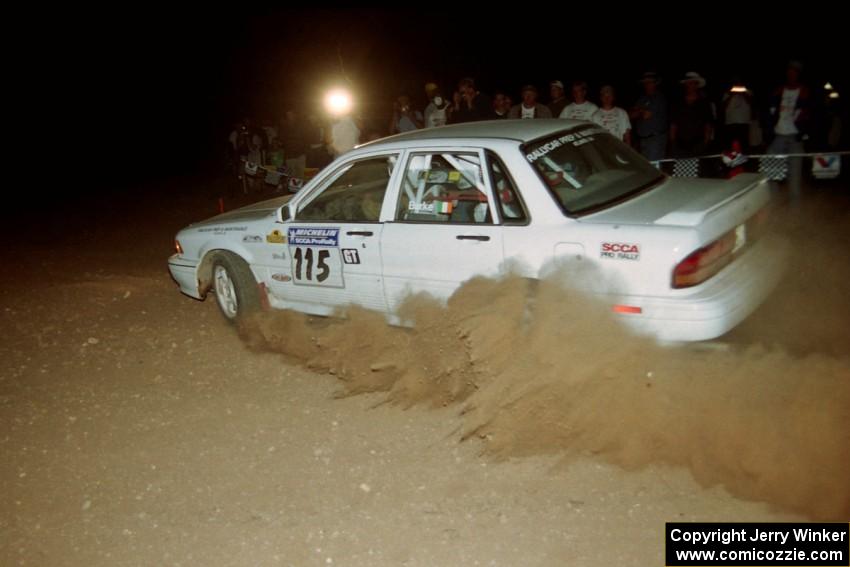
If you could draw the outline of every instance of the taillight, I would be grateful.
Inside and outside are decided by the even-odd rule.
[[[174,244],[174,246],[176,254],[181,255],[183,254],[183,250],[181,245],[179,241],[175,239]]]
[[[732,260],[737,238],[736,234],[737,230],[732,230],[708,245],[697,250],[688,256],[674,268],[672,284],[673,288],[684,288],[698,285],[716,274]]]
[[[732,261],[739,254],[747,247],[760,238],[766,230],[769,212],[766,206],[746,221],[708,245],[697,250],[680,262],[674,269],[672,283],[673,288],[684,288],[698,285],[716,274]]]

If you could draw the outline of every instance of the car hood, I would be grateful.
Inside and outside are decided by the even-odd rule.
[[[757,174],[741,174],[730,180],[679,178],[669,178],[660,185],[641,195],[603,211],[584,217],[582,221],[627,224],[676,226],[690,227],[699,225],[708,214],[757,186],[764,178]]]
[[[262,219],[271,215],[279,208],[291,200],[292,194],[283,196],[259,202],[214,216],[208,219],[192,224],[191,227],[201,227],[238,224]]]

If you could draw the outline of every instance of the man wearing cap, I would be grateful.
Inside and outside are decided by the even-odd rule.
[[[706,83],[705,79],[695,72],[688,72],[680,82],[684,89],[684,96],[675,107],[671,117],[670,138],[673,145],[674,156],[688,158],[704,155],[711,139],[713,128],[713,116],[712,107],[702,91]]]
[[[661,80],[655,72],[646,72],[640,81],[643,85],[644,93],[636,102],[630,112],[630,117],[634,126],[634,132],[640,152],[650,161],[665,159],[668,135],[668,108],[666,98],[658,89]]]
[[[526,85],[521,92],[522,102],[511,108],[508,118],[513,119],[526,119],[553,118],[549,108],[537,102],[538,90],[532,85]]]
[[[559,80],[555,80],[550,83],[550,101],[548,107],[553,117],[559,117],[561,113],[568,103],[568,101],[565,95],[565,91],[563,83]]]

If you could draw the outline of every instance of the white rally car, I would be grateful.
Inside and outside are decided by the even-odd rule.
[[[745,173],[731,180],[673,179],[662,174],[636,152],[595,125],[569,120],[519,120],[475,123],[415,131],[365,144],[340,157],[294,196],[274,199],[222,214],[180,230],[169,262],[170,272],[185,294],[201,300],[212,289],[224,316],[232,321],[264,305],[326,316],[349,303],[386,313],[391,323],[399,305],[409,293],[426,292],[445,300],[465,281],[477,275],[498,275],[509,266],[534,279],[561,260],[584,259],[595,263],[606,280],[621,282],[616,294],[605,298],[630,325],[668,342],[716,338],[735,326],[762,302],[772,287],[770,254],[759,234],[771,194],[765,178]]]

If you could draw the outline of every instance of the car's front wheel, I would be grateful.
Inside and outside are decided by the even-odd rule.
[[[218,306],[222,314],[228,321],[235,323],[260,309],[261,303],[257,283],[248,265],[244,260],[232,253],[224,252],[218,254],[213,264],[212,273],[212,285]]]

